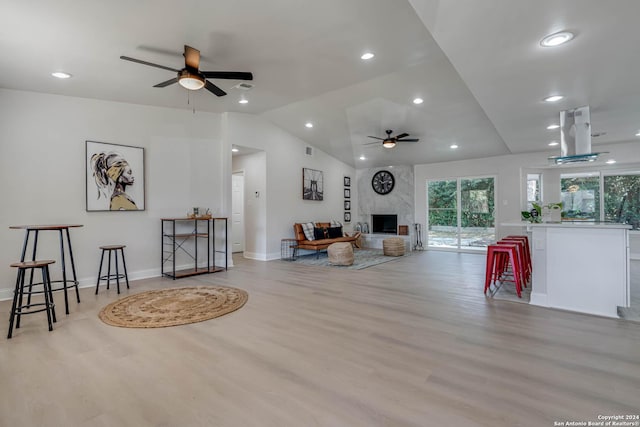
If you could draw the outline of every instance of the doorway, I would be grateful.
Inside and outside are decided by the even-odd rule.
[[[234,172],[232,175],[232,237],[232,253],[244,252],[245,246],[244,202],[244,171],[240,172]]]
[[[494,177],[476,177],[472,178],[456,178],[445,180],[427,180],[427,244],[429,248],[465,250],[485,250],[488,244],[495,240],[495,198]]]

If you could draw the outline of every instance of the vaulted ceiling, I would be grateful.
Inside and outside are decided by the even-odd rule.
[[[590,104],[593,132],[607,132],[593,141],[593,145],[636,140],[640,125],[640,57],[636,56],[640,32],[636,21],[640,13],[640,1],[559,0],[445,0],[266,0],[184,0],[178,3],[161,0],[59,0],[0,1],[0,88],[23,90],[211,112],[233,111],[262,115],[280,127],[337,158],[356,167],[428,163],[514,153],[549,151],[548,142],[559,138],[558,131],[545,128],[558,121],[559,110]],[[157,89],[152,86],[175,76],[169,71],[120,60],[121,54],[174,68],[183,68],[182,50],[185,43],[202,51],[201,70],[251,71],[255,76],[250,91],[234,88],[240,81],[212,80],[229,94],[221,98],[203,90],[192,92],[177,85]],[[369,135],[384,136],[386,128],[421,139],[416,143],[403,143],[390,150],[371,142]],[[543,36],[566,29],[576,33],[574,41],[554,48],[542,48],[539,43]],[[545,96],[558,93],[566,97],[554,105],[541,101]],[[65,81],[52,78],[49,73],[62,70],[74,75]],[[364,52],[374,52],[376,57],[366,61],[359,59]],[[417,106],[411,101],[418,96],[425,101]]]

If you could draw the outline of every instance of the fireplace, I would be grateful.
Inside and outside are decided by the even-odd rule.
[[[397,215],[372,215],[372,233],[397,234]]]

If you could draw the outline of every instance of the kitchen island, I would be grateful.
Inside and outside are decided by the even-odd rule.
[[[632,226],[621,224],[589,222],[534,223],[519,222],[501,224],[509,227],[520,226],[527,229],[530,234],[533,270],[532,279],[531,304],[617,318],[617,307],[628,307],[630,303],[629,286],[629,230]]]

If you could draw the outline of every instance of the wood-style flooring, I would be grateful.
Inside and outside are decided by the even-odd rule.
[[[114,286],[108,292],[103,285],[97,297],[90,288],[81,290],[82,304],[72,303],[70,316],[64,315],[62,294],[57,293],[58,321],[48,333],[44,313],[24,317],[22,327],[7,341],[9,300],[0,304],[0,426],[279,426],[553,426],[555,422],[598,420],[598,415],[640,414],[640,324],[488,299],[483,296],[483,255],[428,251],[358,271],[306,266],[284,261],[260,262],[235,257],[235,267],[226,272],[177,280],[159,278],[136,281],[121,296],[151,289],[218,284],[242,288],[249,292],[249,301],[242,309],[211,321],[163,329],[124,329],[104,325],[96,316],[102,307],[118,298]]]

